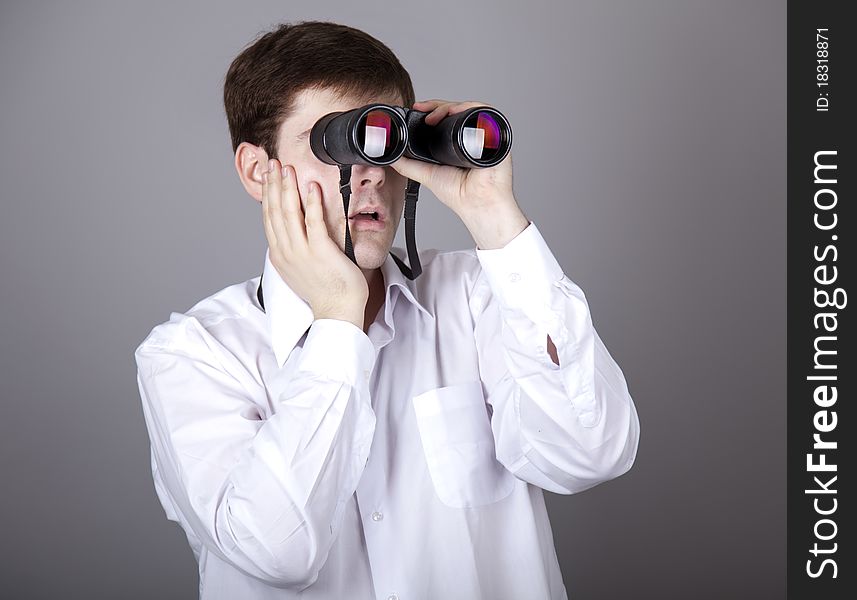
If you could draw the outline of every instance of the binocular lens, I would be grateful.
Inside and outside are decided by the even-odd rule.
[[[391,158],[391,154],[401,150],[402,132],[394,123],[390,112],[382,109],[370,110],[359,120],[356,129],[356,142],[368,158],[385,160]]]
[[[488,112],[480,111],[472,114],[467,118],[462,128],[462,144],[465,151],[474,161],[488,162],[495,158],[501,147],[502,139],[501,128],[494,116]]]
[[[312,128],[310,136],[310,146],[313,153],[319,160],[328,164],[351,165],[355,164],[370,165],[387,165],[398,159],[405,150],[407,141],[407,127],[403,116],[395,108],[379,104],[373,104],[349,111],[329,113],[318,120]]]

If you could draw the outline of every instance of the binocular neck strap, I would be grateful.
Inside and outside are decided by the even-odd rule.
[[[412,280],[421,274],[422,270],[415,239],[416,206],[419,194],[420,183],[412,179],[408,179],[404,206],[405,234],[408,257],[410,268],[391,251],[390,253],[400,270],[407,278]],[[346,227],[345,232],[345,253],[352,262],[357,263],[353,248],[348,218],[351,189],[351,165],[344,165],[340,164],[340,192],[342,196]]]
[[[350,186],[352,166],[340,164],[340,191],[342,196],[346,227],[345,232],[345,252],[349,259],[357,265],[357,262],[354,254],[349,224],[349,206],[351,191],[351,184]]]
[[[402,273],[409,279],[413,280],[421,274],[422,270],[415,239],[415,230],[416,208],[419,193],[420,183],[414,180],[408,179],[404,206],[405,230],[405,235],[408,257],[409,262],[411,266],[409,267],[391,251],[390,253]]]

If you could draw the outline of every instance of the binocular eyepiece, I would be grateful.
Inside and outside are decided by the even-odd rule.
[[[310,144],[315,157],[328,164],[349,165],[353,164],[386,166],[404,156],[427,162],[469,168],[481,168],[495,166],[507,156],[511,148],[512,132],[508,121],[503,114],[493,108],[485,106],[472,108],[457,114],[448,116],[434,126],[426,125],[425,118],[429,113],[385,104],[375,103],[348,111],[329,113],[316,122],[310,133]]]

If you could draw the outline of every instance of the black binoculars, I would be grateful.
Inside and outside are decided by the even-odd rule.
[[[385,104],[373,103],[350,111],[329,113],[318,120],[311,130],[310,143],[314,155],[324,163],[340,165],[389,165],[404,156],[432,163],[469,168],[481,168],[495,166],[507,156],[511,148],[512,132],[508,120],[496,109],[487,106],[475,107],[445,118],[434,126],[427,125],[424,118],[430,113]]]

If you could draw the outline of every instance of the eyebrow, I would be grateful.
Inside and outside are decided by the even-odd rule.
[[[297,136],[296,139],[299,141],[305,139],[309,134],[311,130],[311,128],[310,128],[305,131]]]

